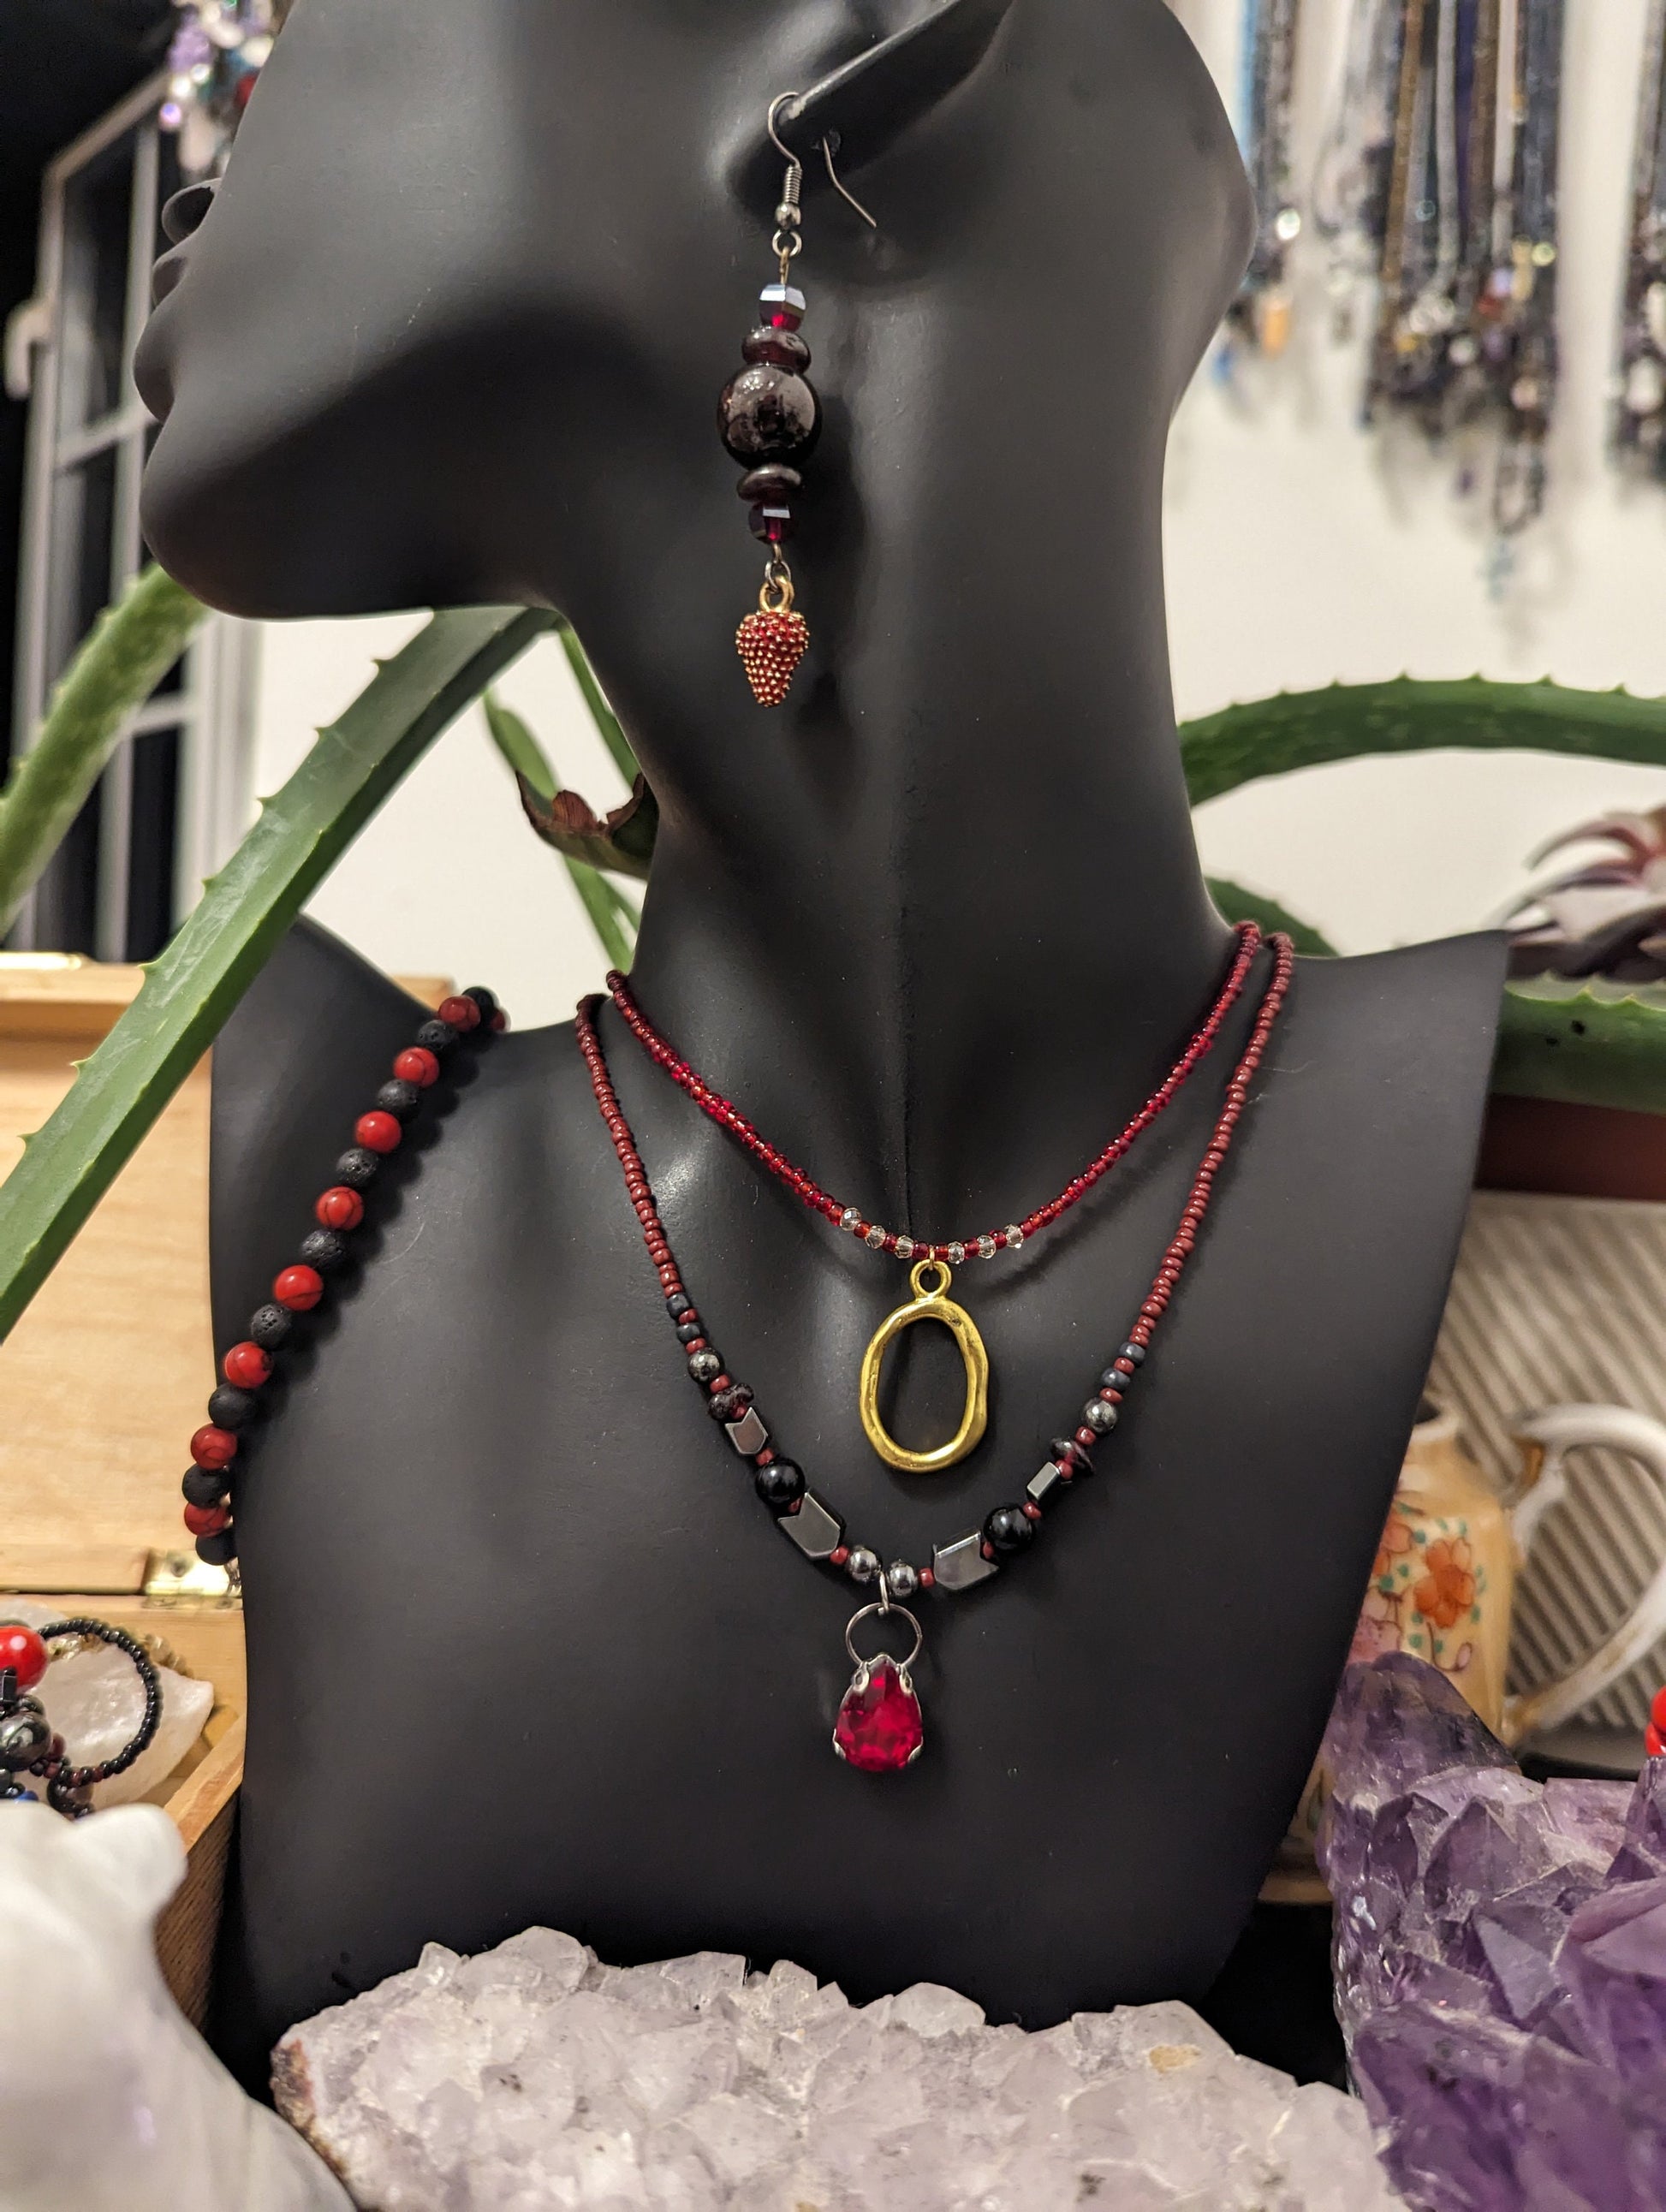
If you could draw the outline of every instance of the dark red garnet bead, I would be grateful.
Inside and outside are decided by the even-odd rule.
[[[725,388],[719,403],[718,424],[721,439],[733,458],[745,465],[776,459],[794,459],[807,454],[815,446],[820,428],[819,405],[814,391],[806,380],[791,371],[760,362],[744,368]]]
[[[812,364],[811,347],[795,330],[764,325],[751,331],[741,343],[742,358],[750,364],[765,363],[787,368],[801,376]]]
[[[258,1344],[252,1340],[246,1340],[232,1346],[224,1357],[222,1370],[227,1382],[240,1390],[258,1389],[269,1379],[272,1371],[272,1364],[269,1353]]]
[[[307,1311],[316,1307],[322,1297],[324,1287],[322,1277],[311,1267],[297,1265],[283,1269],[275,1279],[272,1288],[275,1303],[290,1311]]]

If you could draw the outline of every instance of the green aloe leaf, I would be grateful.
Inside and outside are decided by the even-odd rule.
[[[1506,685],[1476,678],[1445,683],[1401,678],[1373,685],[1338,685],[1237,705],[1181,726],[1182,757],[1192,803],[1198,805],[1257,779],[1368,755],[1400,754],[1434,749],[1529,750],[1666,766],[1666,701],[1639,698],[1622,690],[1592,693],[1542,683]]]
[[[1600,978],[1572,980],[1548,976],[1511,981],[1505,988],[1492,1086],[1494,1091],[1518,1096],[1666,1114],[1666,984],[1623,984]]]
[[[627,786],[634,785],[641,770],[620,723],[605,698],[580,640],[570,624],[562,619],[556,623],[562,646],[600,736]]]
[[[143,570],[117,602],[102,614],[58,684],[33,743],[15,763],[0,799],[0,939],[4,935],[100,776],[131,716],[144,703],[207,615],[206,607],[157,567]]]
[[[490,734],[523,792],[530,791],[547,806],[562,789],[560,780],[527,723],[489,689],[483,700]],[[635,927],[635,912],[595,865],[563,849],[564,865],[593,928],[611,966],[624,971],[631,965],[632,948],[622,923],[628,919]]]
[[[131,1152],[216,1035],[319,882],[426,750],[497,673],[551,623],[548,614],[506,607],[441,612],[379,672],[362,694],[319,738],[149,972],[141,989],[0,1189],[0,1336],[3,1340]]]
[[[1335,957],[1335,949],[1317,929],[1297,918],[1270,896],[1245,888],[1227,878],[1210,878],[1206,879],[1212,898],[1224,918],[1232,923],[1253,920],[1266,932],[1282,932],[1290,937],[1298,953],[1315,957]]]

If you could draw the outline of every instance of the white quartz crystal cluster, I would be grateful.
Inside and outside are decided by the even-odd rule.
[[[1362,2110],[1347,2098],[1238,2057],[1185,2005],[1171,2002],[1083,2015],[1042,2033],[988,2025],[975,2003],[928,1984],[860,2008],[790,1963],[748,1977],[743,1959],[708,1953],[634,1970],[607,1967],[569,1936],[535,1928],[472,1960],[430,1945],[416,1967],[290,2031],[274,2054],[278,2106],[337,2170],[357,2205],[378,2212],[621,2212],[643,2206],[662,2212],[1061,2212],[1091,2204],[1114,2212],[1377,2212],[1397,2203],[1376,2162]]]

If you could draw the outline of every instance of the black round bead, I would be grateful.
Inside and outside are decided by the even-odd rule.
[[[1010,1555],[1023,1550],[1033,1540],[1036,1525],[1018,1505],[1009,1505],[994,1509],[985,1521],[983,1532],[985,1540],[997,1553]]]
[[[182,1494],[190,1504],[206,1507],[218,1504],[229,1490],[229,1470],[210,1470],[193,1467],[185,1473],[181,1483]]]
[[[753,329],[741,343],[743,359],[751,364],[770,364],[790,370],[802,376],[811,365],[812,351],[806,341],[796,331],[763,325]]]
[[[745,465],[806,455],[815,446],[820,426],[818,401],[810,385],[791,371],[766,363],[749,366],[730,381],[720,398],[718,415],[719,433],[733,458]]]
[[[803,1495],[806,1480],[800,1468],[788,1459],[778,1458],[755,1470],[755,1486],[758,1497],[768,1505],[778,1510],[789,1507]]]
[[[210,1395],[207,1408],[210,1421],[216,1425],[234,1431],[244,1427],[254,1416],[258,1409],[258,1401],[255,1394],[223,1383]]]
[[[690,1355],[687,1362],[690,1376],[697,1383],[708,1384],[722,1370],[722,1364],[720,1355],[708,1347]]]
[[[686,1316],[678,1322],[676,1332],[678,1341],[686,1346],[696,1340],[704,1334],[704,1326],[696,1315],[691,1317]]]
[[[416,1034],[415,1042],[442,1059],[459,1042],[459,1032],[450,1024],[435,1018],[423,1024]]]
[[[378,1109],[392,1115],[402,1123],[409,1121],[419,1109],[423,1094],[421,1086],[401,1079],[392,1079],[383,1084],[376,1093],[375,1103]]]
[[[752,469],[740,478],[737,487],[739,496],[746,503],[787,504],[802,488],[804,480],[800,471],[784,464],[775,463]]]
[[[714,1420],[729,1422],[740,1420],[753,1404],[754,1393],[750,1387],[741,1382],[734,1382],[709,1396],[708,1402],[708,1413]]]
[[[321,1228],[314,1231],[303,1239],[299,1250],[299,1259],[322,1274],[338,1268],[347,1261],[350,1249],[347,1237],[334,1231]]]
[[[289,1311],[273,1304],[268,1304],[257,1310],[249,1323],[249,1334],[252,1340],[269,1352],[279,1349],[289,1340],[295,1328],[295,1316]]]
[[[499,1009],[499,1002],[495,994],[484,987],[475,986],[468,988],[462,994],[473,1001],[479,1012],[481,1031],[489,1031],[492,1019]]]
[[[200,1559],[210,1565],[227,1566],[236,1557],[237,1547],[234,1529],[228,1528],[200,1536],[196,1539],[195,1548]]]
[[[693,1301],[684,1292],[679,1291],[669,1295],[666,1300],[667,1310],[673,1320],[679,1320],[694,1310]]]
[[[375,1180],[382,1164],[382,1157],[365,1147],[355,1146],[345,1151],[337,1159],[334,1171],[337,1181],[356,1189],[363,1190]]]

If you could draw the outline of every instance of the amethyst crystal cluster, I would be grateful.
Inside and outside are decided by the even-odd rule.
[[[1406,1654],[1349,1669],[1330,1726],[1323,1757],[1335,1785],[1321,1832],[1320,1860],[1336,1902],[1335,1996],[1358,2084],[1395,2185],[1424,2212],[1659,2212],[1666,2204],[1666,1759],[1651,1760],[1638,1782],[1529,1781],[1442,1674]]]

